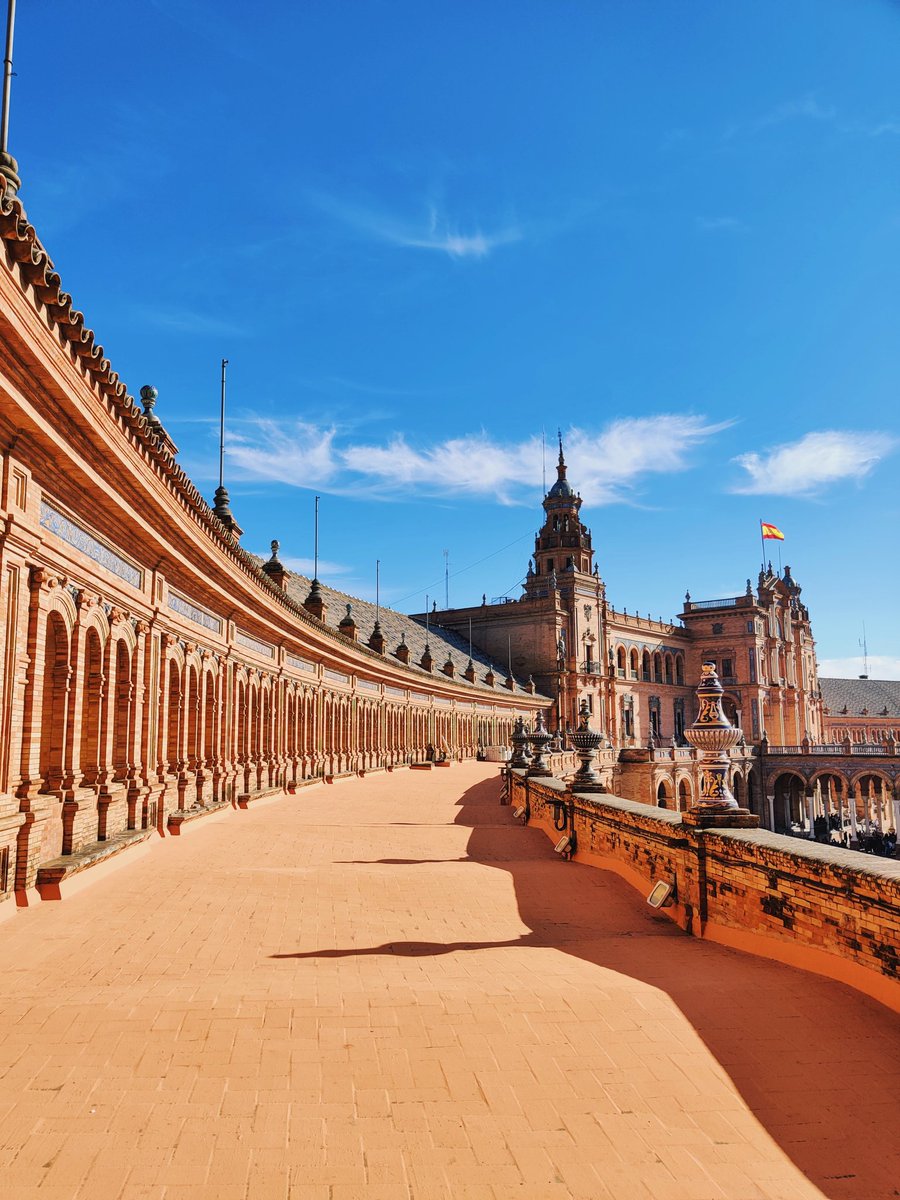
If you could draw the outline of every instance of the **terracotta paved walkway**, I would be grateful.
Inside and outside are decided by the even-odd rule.
[[[837,984],[685,938],[613,875],[557,860],[540,832],[520,828],[497,802],[496,769],[473,764],[429,773],[400,772],[320,788],[204,823],[58,905],[45,904],[0,925],[0,1188],[4,1200],[284,1200],[583,1197],[587,1200],[768,1200],[819,1196],[863,1200],[899,1195],[900,1044],[895,1016]]]

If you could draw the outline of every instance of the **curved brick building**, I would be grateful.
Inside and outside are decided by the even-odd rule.
[[[211,508],[178,465],[176,449],[155,412],[156,391],[145,387],[142,406],[134,402],[68,294],[17,198],[0,203],[0,509],[0,899],[58,894],[59,879],[156,832],[177,832],[187,819],[276,788],[293,788],[307,779],[404,764],[430,756],[471,756],[480,747],[505,744],[516,715],[531,715],[542,701],[532,685],[495,675],[488,660],[452,634],[425,630],[409,619],[383,609],[377,628],[368,605],[290,577],[276,557],[264,565],[243,550],[224,496]]]

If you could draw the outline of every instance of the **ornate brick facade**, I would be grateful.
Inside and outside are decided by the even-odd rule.
[[[500,687],[483,657],[462,655],[459,640],[433,632],[428,650],[407,661],[421,631],[406,617],[384,613],[393,644],[363,643],[333,603],[329,623],[310,615],[282,570],[265,569],[240,547],[236,532],[216,515],[177,464],[175,448],[152,409],[156,393],[146,389],[144,412],[134,403],[70,300],[17,200],[0,202],[0,613],[0,899],[27,900],[34,887],[52,897],[66,874],[155,833],[178,833],[186,820],[273,789],[293,790],[307,780],[400,765],[431,756],[470,756],[480,747],[505,745],[516,714],[531,716],[543,699],[515,679]]]

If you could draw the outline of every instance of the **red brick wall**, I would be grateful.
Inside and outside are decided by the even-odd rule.
[[[853,852],[759,830],[699,830],[683,825],[679,814],[608,795],[570,797],[558,780],[526,779],[521,772],[513,772],[511,801],[515,807],[528,803],[530,821],[558,841],[562,822],[576,836],[575,860],[614,871],[646,894],[658,879],[675,884],[676,902],[662,911],[694,935],[785,962],[845,982],[900,1011],[900,862],[873,858]]]

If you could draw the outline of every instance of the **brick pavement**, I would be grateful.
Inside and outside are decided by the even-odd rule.
[[[614,875],[556,859],[542,833],[520,828],[497,802],[496,768],[468,763],[448,771],[399,772],[309,789],[193,828],[61,903],[38,905],[0,926],[0,1194],[13,1200],[440,1200],[562,1200],[797,1200],[824,1195],[840,1200],[877,1200],[898,1194],[897,1130],[900,1044],[895,1015],[838,984],[685,937]]]

